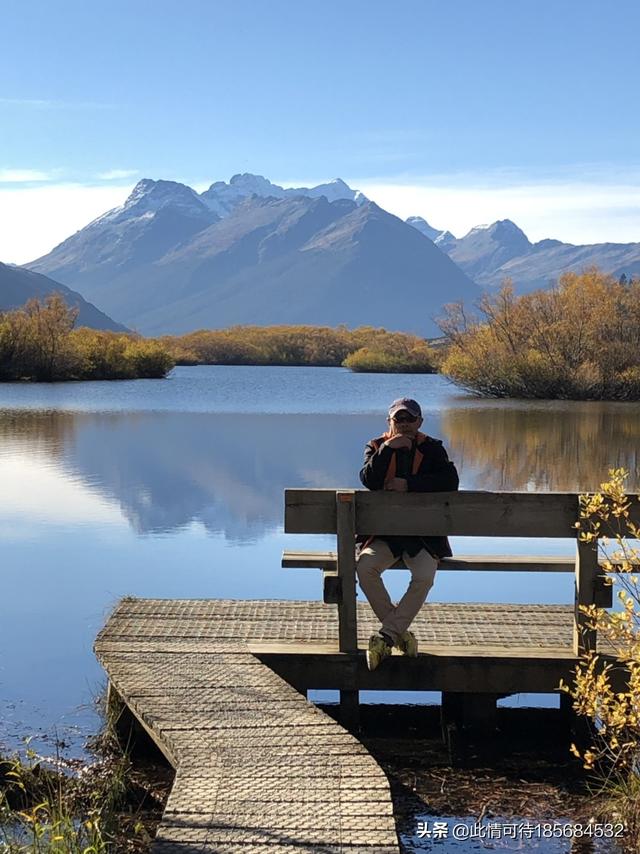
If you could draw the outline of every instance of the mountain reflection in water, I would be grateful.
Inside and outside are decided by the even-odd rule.
[[[241,415],[174,412],[79,413],[55,412],[0,412],[0,436],[3,458],[22,453],[42,458],[118,506],[133,529],[140,534],[171,533],[199,521],[210,534],[221,534],[234,543],[251,542],[282,525],[283,491],[286,487],[359,487],[357,473],[366,439],[383,431],[384,418],[367,415]],[[452,406],[426,418],[425,430],[443,439],[461,474],[462,489],[583,491],[596,489],[611,466],[622,466],[630,472],[629,489],[638,489],[639,408],[635,405],[587,404],[500,404]]]

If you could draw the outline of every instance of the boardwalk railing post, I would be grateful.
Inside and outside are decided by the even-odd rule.
[[[339,648],[341,652],[357,653],[356,584],[355,553],[355,491],[336,491],[336,500],[337,562],[338,572],[342,585],[342,602],[338,607],[339,629]]]
[[[580,607],[594,604],[596,592],[596,586],[600,570],[598,560],[598,544],[596,540],[590,542],[577,542],[577,549],[575,567],[575,598],[574,621],[574,652],[577,656],[586,651],[596,649],[597,635],[595,628],[589,626],[589,617],[580,611]]]

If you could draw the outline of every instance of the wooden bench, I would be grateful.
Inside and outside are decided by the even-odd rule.
[[[576,541],[576,558],[547,556],[479,555],[445,558],[439,569],[459,571],[573,572],[575,576],[574,649],[576,655],[585,648],[595,648],[596,636],[580,606],[595,604],[605,607],[611,606],[611,588],[598,561],[597,543],[583,543],[578,540],[575,524],[579,516],[579,495],[563,493],[452,492],[444,493],[415,493],[371,492],[362,490],[286,489],[285,494],[285,533],[314,534],[336,534],[337,550],[328,552],[284,551],[282,567],[318,568],[323,571],[323,600],[338,606],[339,647],[342,652],[357,653],[355,542],[356,532],[366,535],[448,535],[482,537],[571,538]]]

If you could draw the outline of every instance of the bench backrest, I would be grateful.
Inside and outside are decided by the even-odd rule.
[[[402,493],[317,489],[285,489],[285,533],[338,533],[336,494],[353,494],[356,531],[360,534],[437,535],[572,538],[577,536],[575,525],[579,512],[579,496],[571,493],[506,493],[468,491],[433,493]]]

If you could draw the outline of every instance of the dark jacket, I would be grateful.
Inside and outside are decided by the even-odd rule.
[[[365,448],[364,464],[360,472],[360,478],[363,485],[370,490],[383,490],[389,472],[394,468],[393,461],[395,455],[395,467],[394,476],[406,479],[409,492],[433,492],[458,490],[459,478],[455,466],[449,459],[441,441],[419,433],[411,449],[392,449],[383,444],[389,436],[383,436],[368,442]],[[443,536],[381,536],[397,558],[405,551],[412,556],[424,548],[437,558],[452,556],[452,552],[447,538]],[[416,465],[416,453],[418,453],[418,461]]]

